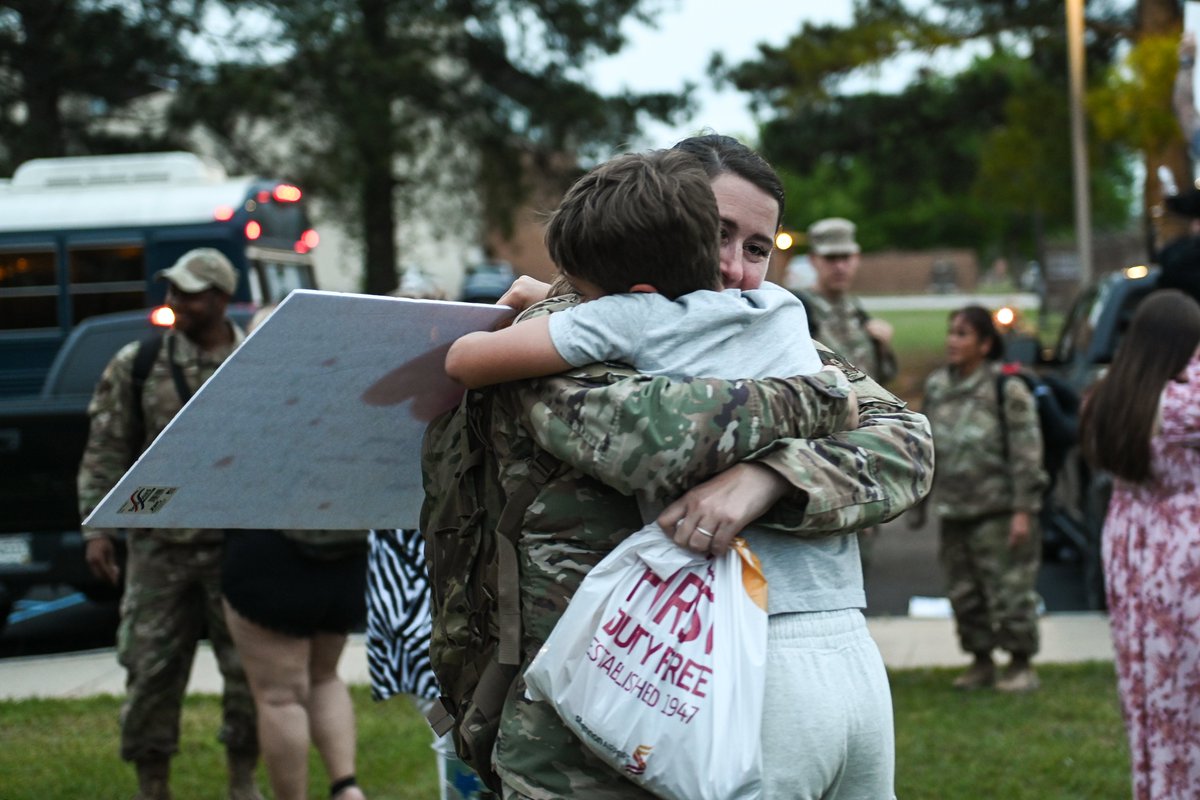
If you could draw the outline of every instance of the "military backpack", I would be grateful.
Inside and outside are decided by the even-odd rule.
[[[500,482],[500,468],[490,437],[491,394],[468,391],[459,406],[434,419],[424,435],[421,458],[425,497],[420,518],[430,582],[432,621],[430,660],[442,694],[426,716],[437,735],[451,731],[458,754],[493,791],[500,792],[500,781],[492,768],[491,756],[505,699],[521,664],[521,634],[517,545],[526,511],[560,463],[544,451],[530,462],[526,479],[509,495]]]
[[[1053,486],[1054,478],[1065,463],[1068,451],[1078,442],[1080,396],[1070,387],[1053,377],[1037,375],[1015,363],[1002,364],[996,383],[996,391],[1005,460],[1008,461],[1007,421],[1004,410],[1004,386],[1007,380],[1014,378],[1023,381],[1034,397],[1043,444],[1043,464],[1051,480],[1049,486]]]

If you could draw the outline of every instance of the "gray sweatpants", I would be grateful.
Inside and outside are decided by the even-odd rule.
[[[883,660],[859,609],[771,615],[769,622],[767,669],[762,728],[764,800],[888,800],[894,796],[895,742],[890,688]]]

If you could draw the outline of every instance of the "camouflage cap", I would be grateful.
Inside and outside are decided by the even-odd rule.
[[[238,276],[230,260],[218,250],[213,248],[196,248],[185,253],[169,268],[158,271],[155,275],[156,280],[168,280],[179,290],[186,293],[196,293],[211,288],[215,288],[231,296],[236,292]]]
[[[842,218],[828,218],[817,221],[810,226],[807,232],[809,251],[819,256],[853,254],[860,253],[860,248],[855,239],[856,226],[849,220]]]

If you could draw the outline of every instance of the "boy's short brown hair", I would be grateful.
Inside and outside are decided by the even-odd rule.
[[[719,247],[720,220],[710,181],[695,156],[675,149],[618,156],[587,173],[569,189],[547,226],[545,240],[553,261],[566,276],[587,280],[607,293],[624,293],[638,283],[650,284],[670,299],[700,289],[720,289]]]

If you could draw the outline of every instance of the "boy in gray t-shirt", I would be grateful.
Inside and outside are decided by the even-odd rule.
[[[547,227],[546,242],[560,271],[587,302],[554,314],[523,320],[501,331],[471,333],[454,342],[446,358],[447,374],[471,388],[551,374],[600,361],[622,362],[643,373],[673,377],[762,378],[821,373],[813,379],[847,387],[845,375],[831,367],[824,371],[810,336],[804,307],[791,293],[769,283],[756,290],[721,289],[719,254],[720,221],[709,178],[690,154],[672,150],[618,157],[587,174],[569,190]],[[769,611],[773,614],[866,606],[855,535],[801,541],[787,534],[751,527],[746,538],[761,561],[769,586]],[[847,428],[856,426],[857,402],[849,392]],[[643,506],[643,519],[652,520],[659,510]],[[810,431],[810,437],[832,432]]]

